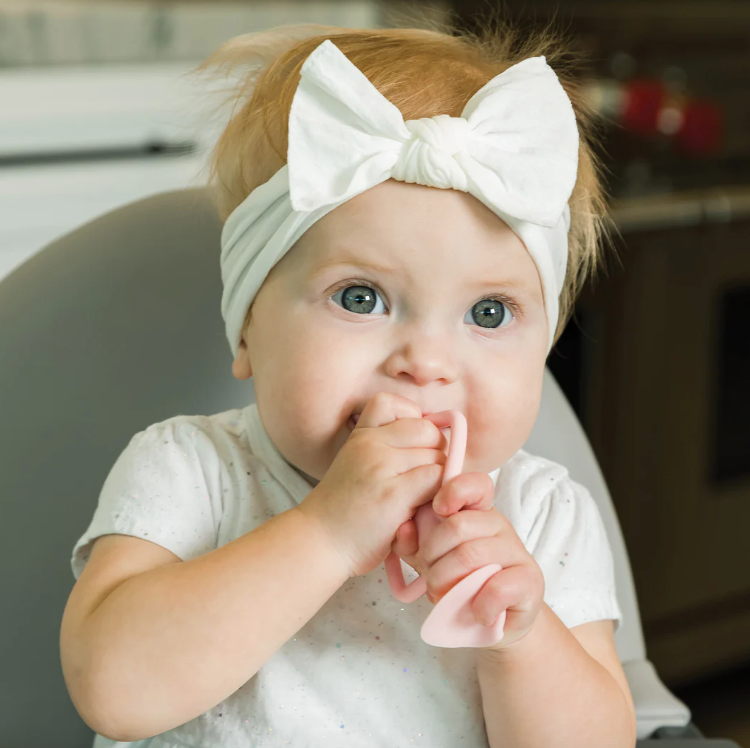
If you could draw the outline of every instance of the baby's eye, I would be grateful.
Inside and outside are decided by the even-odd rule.
[[[376,305],[375,297],[380,298],[379,294],[373,288],[362,285],[352,285],[341,289],[334,294],[331,298],[335,300],[338,295],[342,293],[342,306],[348,311],[356,313],[371,313]]]
[[[497,329],[508,325],[513,318],[513,316],[507,304],[496,298],[485,298],[474,304],[472,308],[467,312],[467,316],[471,315],[472,320],[485,329]]]
[[[486,329],[496,329],[506,326],[514,318],[507,304],[496,298],[487,298],[479,301],[467,312],[467,318],[470,314],[471,319],[464,321],[473,322]],[[370,286],[362,285],[351,285],[341,289],[330,297],[334,302],[341,293],[341,304],[348,312],[368,314],[374,310],[377,305],[376,298],[382,303],[379,293]]]

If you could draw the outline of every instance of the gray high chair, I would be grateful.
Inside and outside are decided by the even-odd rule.
[[[0,281],[0,601],[0,745],[4,748],[90,748],[95,735],[76,713],[64,684],[59,653],[59,633],[64,607],[74,583],[70,562],[73,545],[90,522],[104,478],[132,436],[149,425],[178,414],[211,414],[246,405],[254,399],[251,381],[234,380],[220,309],[219,222],[203,188],[160,194],[116,209],[56,240]],[[574,479],[587,486],[598,503],[614,554],[618,598],[625,617],[615,641],[636,705],[639,745],[654,739],[668,740],[671,747],[735,746],[729,741],[706,740],[691,722],[691,711],[662,684],[646,653],[629,561],[613,506],[598,465],[578,420],[551,374],[547,371],[540,416],[525,448],[566,465]],[[97,747],[116,743],[99,737]]]

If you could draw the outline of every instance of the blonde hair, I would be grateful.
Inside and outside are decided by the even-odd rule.
[[[209,182],[222,222],[257,187],[267,181],[286,163],[288,120],[291,103],[300,77],[300,68],[310,53],[325,40],[330,38],[354,65],[400,110],[405,120],[430,117],[441,114],[459,117],[468,100],[487,82],[521,60],[543,54],[572,102],[579,131],[579,155],[577,179],[569,201],[571,216],[567,273],[559,301],[560,311],[555,343],[571,316],[576,299],[587,279],[597,273],[602,257],[601,240],[607,233],[607,208],[601,176],[602,165],[594,152],[596,119],[584,96],[583,84],[575,79],[570,70],[578,60],[559,33],[547,28],[524,36],[502,20],[493,19],[493,24],[478,32],[452,32],[444,28],[401,28],[353,29],[307,24],[276,27],[269,31],[235,37],[220,48],[195,71],[201,74],[216,70],[230,76],[243,66],[248,67],[231,93],[232,114],[214,149],[209,166]],[[243,332],[251,319],[252,304],[243,323]],[[570,66],[563,62],[566,55],[573,57]]]

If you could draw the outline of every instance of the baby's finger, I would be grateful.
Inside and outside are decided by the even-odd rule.
[[[389,424],[398,419],[410,418],[415,419],[421,419],[422,412],[419,406],[410,399],[389,392],[378,392],[369,400],[355,421],[355,430],[360,430],[366,428],[374,428]]]
[[[427,567],[427,589],[434,595],[439,598],[444,595],[470,573],[485,566],[495,563],[500,565],[504,569],[509,568],[526,561],[525,557],[513,552],[513,549],[508,547],[501,537],[481,537],[462,543]]]
[[[419,552],[421,558],[429,568],[435,566],[440,560],[468,542],[485,538],[499,541],[500,557],[484,559],[485,563],[499,563],[505,567],[525,561],[529,554],[507,518],[494,508],[488,511],[464,510],[444,519],[433,530],[429,536],[421,542]],[[463,548],[460,554],[465,554],[469,548]]]
[[[416,554],[418,550],[418,539],[415,522],[410,519],[403,523],[398,529],[391,549],[400,557],[406,560]]]
[[[494,503],[495,485],[489,474],[480,472],[459,474],[441,486],[433,501],[433,508],[436,513],[444,517],[454,514],[462,509],[485,510],[491,509]]]
[[[471,605],[473,613],[480,623],[491,625],[504,610],[508,610],[508,631],[513,630],[530,624],[534,617],[544,593],[544,583],[540,581],[538,572],[530,565],[520,565],[504,568],[489,578],[475,596]]]

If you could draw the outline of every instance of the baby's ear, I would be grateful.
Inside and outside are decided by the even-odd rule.
[[[232,366],[232,372],[234,377],[240,380],[249,379],[252,375],[252,367],[249,352],[243,335],[243,337],[237,351],[235,359]]]

